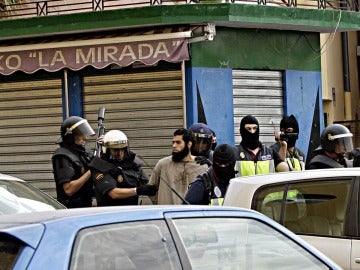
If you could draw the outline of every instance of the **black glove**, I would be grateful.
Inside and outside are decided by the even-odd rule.
[[[123,175],[123,171],[121,167],[120,166],[116,166],[112,171],[111,174],[116,176],[116,177],[120,175]]]
[[[158,189],[159,188],[155,185],[145,184],[147,185],[140,186],[136,188],[136,191],[137,195],[142,195],[153,196],[157,193]]]
[[[353,167],[360,167],[360,148],[356,148],[350,152],[350,155],[353,159]]]
[[[200,164],[201,165],[207,164],[209,168],[211,165],[212,167],[212,163],[211,160],[210,160],[204,156],[196,156],[195,159],[196,163]]]

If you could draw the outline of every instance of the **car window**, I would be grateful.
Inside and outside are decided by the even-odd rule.
[[[11,236],[0,234],[0,269],[3,270],[8,270],[13,269],[13,267],[19,255],[21,250],[24,245],[19,241]]]
[[[268,225],[254,219],[236,218],[228,218],[220,217],[218,218],[209,218],[175,219],[174,222],[187,250],[193,269],[201,270],[216,269],[293,269],[329,269],[324,264],[299,245],[290,239]]]
[[[13,181],[8,181],[0,180],[0,214],[6,214],[27,212],[40,211],[52,210],[57,209],[64,209],[65,207],[56,201],[56,200],[30,184],[25,182]]]
[[[254,209],[270,217],[296,233],[329,236],[338,236],[340,237],[345,235],[344,228],[347,205],[350,195],[351,179],[338,179],[340,180],[322,181],[314,181],[298,182],[287,185],[282,185],[262,188],[255,195],[255,200]]]
[[[83,270],[137,269],[162,270],[181,269],[179,259],[172,239],[164,221],[155,220],[153,221],[147,221],[123,223],[93,227],[81,230],[77,237],[73,250],[70,269]]]

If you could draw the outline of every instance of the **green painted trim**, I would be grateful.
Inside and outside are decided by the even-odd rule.
[[[5,39],[52,35],[79,32],[86,32],[145,27],[176,25],[202,24],[206,22],[213,22],[217,25],[228,26],[239,28],[256,28],[318,32],[346,31],[355,31],[360,30],[360,12],[343,12],[331,10],[325,10],[264,6],[223,3],[221,4],[203,4],[163,5],[133,8],[62,15],[0,21],[0,38]]]
[[[321,71],[320,42],[320,34],[307,32],[254,29],[242,29],[219,27],[216,35],[213,41],[209,42],[200,42],[191,44],[191,59],[186,63],[188,67],[206,67],[221,68],[244,69],[275,70],[294,70]]]

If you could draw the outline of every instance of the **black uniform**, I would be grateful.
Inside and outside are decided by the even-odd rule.
[[[212,206],[217,204],[221,205],[227,189],[229,182],[216,181],[212,167],[210,167],[206,172],[198,176],[194,182],[190,184],[189,188],[184,199],[190,204],[207,205],[211,204]],[[220,203],[215,203],[218,201]]]
[[[93,189],[93,185],[91,180],[87,181],[81,188],[81,189],[71,196],[68,196],[65,192],[63,188],[63,184],[79,178],[86,172],[87,168],[87,163],[90,161],[92,154],[85,149],[84,147],[76,145],[71,146],[61,143],[59,148],[55,151],[52,158],[54,178],[55,178],[57,195],[57,200],[69,208],[89,207],[92,205]]]
[[[344,158],[340,161],[339,162],[331,158],[324,154],[323,150],[316,150],[315,152],[315,156],[311,159],[306,169],[317,169],[336,168],[353,167],[352,160],[347,160],[349,159]]]
[[[120,199],[112,199],[108,194],[109,191],[115,188],[133,188],[145,185],[149,181],[148,177],[142,169],[140,161],[133,152],[130,151],[126,158],[122,161],[118,161],[114,160],[108,161],[101,159],[94,159],[95,162],[91,164],[92,168],[92,177],[94,182],[96,198],[98,206],[132,205],[138,205],[138,196],[136,195],[128,198]]]

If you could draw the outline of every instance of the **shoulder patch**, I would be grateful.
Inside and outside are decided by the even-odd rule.
[[[95,175],[95,179],[98,180],[100,180],[104,178],[104,174],[102,173],[98,173]]]

